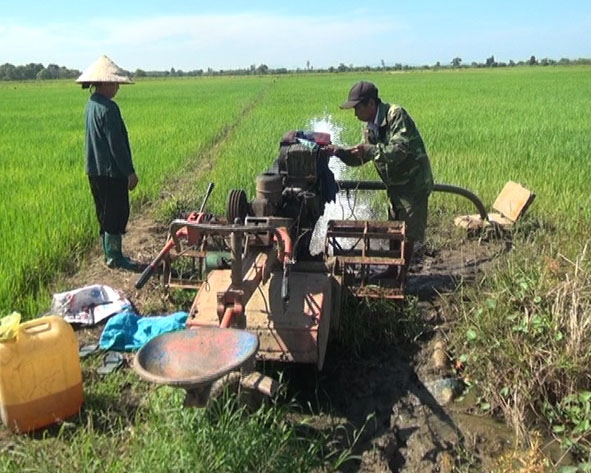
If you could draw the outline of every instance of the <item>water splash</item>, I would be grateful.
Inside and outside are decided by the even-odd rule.
[[[340,191],[334,201],[325,205],[324,213],[316,223],[310,245],[310,252],[314,255],[324,252],[325,238],[328,220],[367,220],[374,217],[369,204],[369,195],[365,193]],[[342,145],[341,139],[342,127],[334,122],[331,115],[326,114],[322,117],[310,119],[310,127],[312,131],[329,133],[333,144]],[[344,180],[348,174],[346,165],[338,158],[332,157],[329,162],[329,167],[337,180]],[[344,249],[356,245],[356,240],[350,241],[345,239],[338,241]]]
[[[310,120],[310,127],[312,131],[328,133],[331,135],[331,140],[333,144],[342,145],[341,139],[342,127],[333,121],[333,117],[329,114],[325,114],[320,118],[317,117]]]

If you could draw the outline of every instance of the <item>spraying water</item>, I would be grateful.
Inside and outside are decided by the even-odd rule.
[[[326,203],[324,213],[320,218],[316,224],[312,237],[310,245],[310,254],[315,255],[321,253],[324,249],[324,235],[326,234],[327,226],[329,220],[362,220],[371,219],[373,215],[366,195],[358,196],[355,198],[344,191],[338,192],[334,202]],[[310,122],[310,127],[312,131],[329,133],[333,144],[342,145],[341,138],[342,127],[334,122],[331,115],[325,115],[321,118],[313,118]],[[346,165],[336,157],[330,158],[329,168],[333,173],[336,180],[343,180],[347,173]],[[344,247],[351,247],[356,244],[356,240],[350,241],[345,240],[338,242]]]

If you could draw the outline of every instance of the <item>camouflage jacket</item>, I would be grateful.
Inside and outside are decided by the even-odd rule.
[[[375,145],[369,152],[368,158],[372,159],[381,178],[388,187],[404,186],[412,187],[413,191],[425,191],[429,194],[433,187],[433,178],[429,159],[422,138],[411,117],[402,106],[380,103],[378,109],[377,128],[367,125],[364,133],[366,142]]]

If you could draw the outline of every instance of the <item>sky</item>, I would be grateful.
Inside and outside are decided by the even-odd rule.
[[[341,64],[357,66],[432,65],[438,62],[445,66],[458,56],[466,66],[473,62],[484,62],[492,55],[497,62],[528,60],[532,55],[538,59],[591,58],[591,0],[405,0],[355,0],[301,1],[175,0],[101,0],[94,2],[63,0],[0,0],[0,64],[24,65],[30,63],[53,64],[83,71],[103,53],[125,70],[160,70],[237,69],[264,64],[271,68],[297,69],[337,67]]]

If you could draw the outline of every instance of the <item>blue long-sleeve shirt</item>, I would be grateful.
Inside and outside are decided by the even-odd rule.
[[[126,178],[135,172],[132,159],[132,155],[127,131],[118,106],[115,102],[100,94],[94,92],[87,103],[85,111],[86,131],[85,142],[86,165],[85,170],[88,175],[118,178]]]

